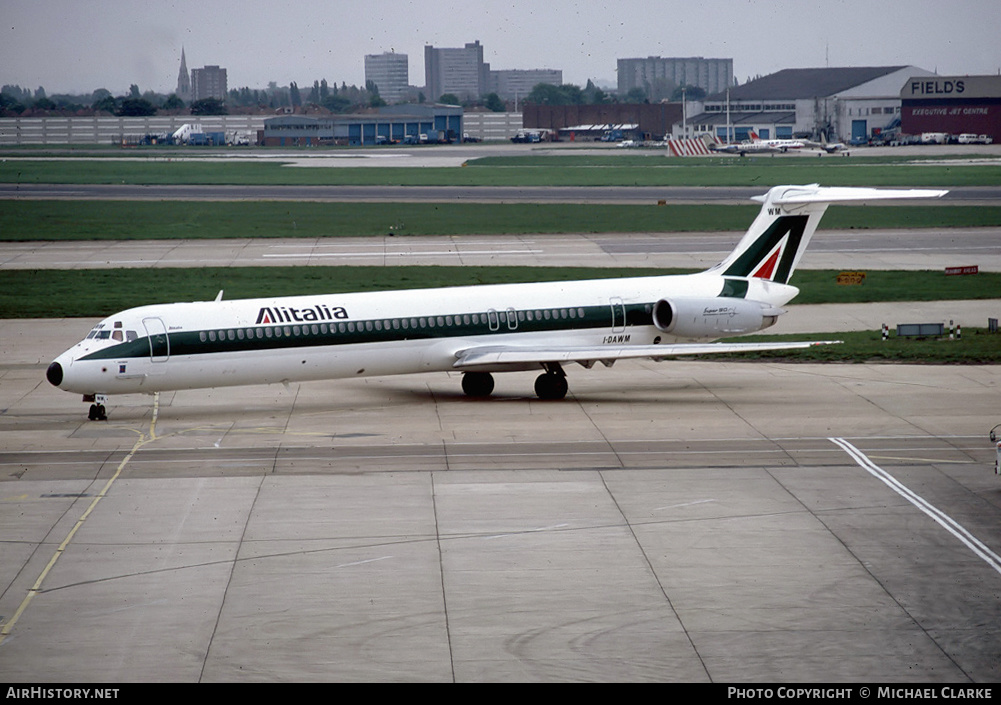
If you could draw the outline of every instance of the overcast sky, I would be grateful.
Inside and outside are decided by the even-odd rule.
[[[787,68],[912,65],[946,74],[997,74],[1001,68],[1001,0],[699,0],[595,2],[591,0],[420,1],[390,0],[161,0],[0,0],[0,84],[16,84],[33,90],[43,85],[47,93],[88,92],[104,87],[120,96],[134,82],[143,91],[172,92],[176,86],[182,45],[189,69],[213,64],[227,68],[229,88],[264,88],[271,81],[309,86],[315,80],[364,85],[364,55],[393,51],[409,55],[410,84],[424,85],[424,46],[458,47],[478,39],[492,69],[561,68],[565,82],[584,85],[589,78],[615,86],[617,59],[650,56],[732,58],[737,81]]]

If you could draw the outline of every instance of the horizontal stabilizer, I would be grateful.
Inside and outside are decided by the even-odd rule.
[[[884,189],[853,187],[823,187],[816,184],[807,186],[786,186],[772,188],[767,195],[752,197],[755,201],[763,203],[767,201],[775,205],[791,205],[817,203],[835,203],[924,198],[939,198],[947,194],[948,190],[918,189]]]
[[[798,349],[830,344],[837,344],[842,341],[810,341],[806,342],[760,342],[748,343],[728,342],[625,346],[572,346],[566,347],[486,346],[465,349],[456,353],[457,360],[454,365],[458,370],[472,367],[576,362],[589,367],[595,362],[610,363],[620,359],[660,359],[679,356]]]

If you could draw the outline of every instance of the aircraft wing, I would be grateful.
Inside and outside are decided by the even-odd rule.
[[[747,343],[729,342],[650,345],[555,346],[547,347],[521,346],[483,346],[464,349],[456,353],[455,369],[465,369],[474,367],[575,362],[589,369],[596,361],[608,366],[621,359],[647,359],[659,360],[678,356],[797,349],[830,344],[837,344],[842,341],[811,341],[807,342],[759,342]]]

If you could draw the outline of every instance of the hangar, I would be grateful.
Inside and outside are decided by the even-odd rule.
[[[321,117],[313,117],[302,115],[287,115],[264,120],[264,142],[266,146],[370,145],[408,141],[451,142],[462,138],[463,111],[461,107],[448,105],[412,105],[385,106],[377,112],[368,114],[332,115]]]
[[[632,125],[633,136],[643,139],[660,139],[671,132],[672,125],[682,122],[682,105],[677,103],[632,104],[624,103],[610,104],[593,104],[559,105],[525,104],[522,109],[523,128],[528,129],[544,129],[564,135],[575,131],[575,139],[595,139],[613,126]],[[592,126],[591,130],[580,130],[581,126]]]
[[[971,134],[990,136],[996,143],[1001,137],[1001,76],[993,75],[976,76],[957,76],[911,77],[901,88],[901,131],[906,134],[917,135],[923,133],[945,133],[950,135]]]
[[[902,84],[915,77],[935,77],[932,72],[913,66],[892,66],[888,67],[862,67],[786,69],[708,97],[703,103],[702,113],[688,118],[688,127],[698,133],[710,133],[725,141],[747,140],[753,130],[761,139],[804,137],[818,139],[825,135],[831,141],[864,140],[888,127],[900,117]]]

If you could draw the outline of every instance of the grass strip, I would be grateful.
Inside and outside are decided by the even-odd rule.
[[[991,333],[983,328],[965,327],[959,339],[949,339],[948,335],[938,338],[920,338],[898,337],[893,333],[884,341],[879,330],[821,334],[803,334],[774,336],[760,335],[741,337],[740,342],[762,341],[842,340],[842,344],[821,346],[791,351],[772,351],[706,356],[696,356],[700,359],[760,360],[802,363],[807,362],[841,363],[890,362],[917,364],[1001,364],[1001,334]]]
[[[761,207],[754,205],[631,205],[609,204],[370,203],[291,202],[279,201],[232,202],[0,200],[0,241],[116,240],[366,236],[383,235],[540,234],[572,233],[745,231]],[[1001,206],[976,207],[908,205],[904,206],[838,206],[830,209],[821,223],[821,229],[961,228],[1001,226]]]
[[[852,158],[820,159],[761,157],[688,162],[652,155],[641,162],[629,161],[575,165],[572,159],[557,154],[544,161],[501,165],[485,160],[470,161],[468,167],[288,168],[277,162],[250,163],[246,160],[229,160],[217,162],[175,161],[170,158],[124,161],[107,159],[26,161],[15,158],[0,161],[0,181],[10,183],[107,184],[305,185],[570,186],[761,186],[763,191],[775,184],[819,183],[830,186],[991,186],[1001,182],[1001,165],[928,160],[921,163],[864,161],[856,166]]]
[[[0,318],[37,318],[105,316],[124,309],[152,303],[212,300],[222,288],[226,299],[323,294],[519,282],[580,280],[684,273],[691,270],[526,267],[367,266],[311,267],[237,267],[70,270],[0,270]],[[861,286],[844,286],[836,284],[837,270],[798,270],[791,282],[802,290],[791,305],[823,303],[861,303],[882,301],[928,301],[996,298],[1001,290],[1001,273],[981,273],[973,276],[949,277],[938,271],[872,271]]]

